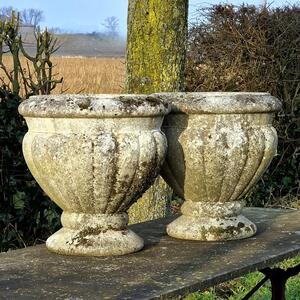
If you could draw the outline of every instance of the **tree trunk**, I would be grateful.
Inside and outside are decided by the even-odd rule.
[[[146,93],[179,91],[183,89],[184,77],[184,69],[186,53],[187,22],[188,14],[188,0],[129,0],[128,13],[128,26],[127,47],[126,70],[126,89],[127,93]],[[136,223],[165,216],[168,212],[172,195],[172,191],[160,177],[155,183],[129,211],[129,215],[130,223]]]

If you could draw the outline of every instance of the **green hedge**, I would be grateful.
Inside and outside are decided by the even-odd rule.
[[[22,37],[19,31],[20,25],[19,14],[12,11],[10,16],[0,20],[0,63],[1,67],[0,88],[0,212],[0,251],[27,246],[43,241],[52,232],[58,228],[60,210],[47,197],[42,191],[27,168],[22,152],[22,138],[28,130],[24,120],[18,113],[18,106],[21,100],[33,95],[49,94],[63,79],[56,79],[53,70],[52,55],[57,49],[57,41],[52,34],[46,30],[42,32],[37,28],[35,34],[36,55],[31,56],[25,51]],[[13,62],[13,68],[2,58],[9,53]],[[21,53],[25,59],[21,59]]]
[[[14,96],[3,87],[0,90],[0,179],[1,183],[0,188],[0,251],[23,247],[37,243],[42,241],[59,227],[59,218],[60,210],[41,190],[29,171],[24,160],[22,152],[22,139],[27,131],[27,127],[24,120],[18,113],[17,109],[20,102],[19,97]]]

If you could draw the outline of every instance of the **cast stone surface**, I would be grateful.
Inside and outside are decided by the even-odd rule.
[[[162,175],[166,181],[181,198],[185,199],[181,209],[182,215],[166,227],[168,234],[179,239],[204,240],[209,241],[239,239],[251,236],[256,232],[256,225],[240,213],[244,205],[240,199],[259,179],[269,165],[277,150],[277,136],[276,131],[272,126],[273,114],[281,109],[281,102],[267,93],[162,93],[154,95],[171,105],[171,113],[165,118],[162,129],[166,134],[168,141],[168,150],[166,160],[162,169]]]
[[[49,238],[46,244],[48,249],[61,254],[78,255],[116,255],[125,254],[140,250],[143,246],[143,240],[127,227],[128,218],[126,211],[154,181],[164,160],[167,145],[165,136],[160,130],[164,115],[168,112],[168,106],[152,97],[141,95],[66,95],[56,96],[32,96],[20,105],[19,112],[25,117],[29,130],[23,141],[23,151],[26,162],[31,172],[39,184],[51,199],[64,210],[61,219],[63,227]]]

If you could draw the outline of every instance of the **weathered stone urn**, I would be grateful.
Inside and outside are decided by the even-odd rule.
[[[170,236],[181,239],[202,240],[208,241],[240,239],[252,236],[256,231],[256,225],[241,214],[243,203],[240,199],[261,176],[268,166],[276,152],[277,144],[277,135],[272,123],[274,113],[280,110],[281,106],[279,100],[266,93],[170,93],[168,94],[157,94],[159,98],[171,104],[171,113],[166,117],[162,128],[168,138],[168,150],[166,160],[162,170],[162,175],[166,181],[175,191],[179,196],[186,199],[181,208],[182,215],[166,227]]]
[[[143,246],[143,240],[127,227],[127,210],[153,182],[158,174],[165,157],[167,144],[165,136],[160,129],[164,116],[168,111],[168,106],[155,98],[144,95],[74,95],[54,96],[32,96],[20,105],[19,112],[25,117],[29,130],[23,141],[23,151],[28,167],[39,184],[51,199],[63,209],[61,220],[63,227],[45,242],[49,250],[66,255],[121,255],[140,250]]]

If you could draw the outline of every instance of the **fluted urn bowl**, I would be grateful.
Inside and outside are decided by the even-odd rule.
[[[143,246],[143,240],[127,227],[128,218],[126,212],[133,202],[151,185],[158,174],[166,153],[166,139],[160,129],[164,116],[168,111],[168,106],[152,97],[141,95],[66,95],[54,96],[32,96],[20,105],[19,112],[25,117],[29,130],[23,141],[23,153],[29,169],[41,187],[54,202],[63,209],[61,220],[63,227],[49,238],[46,243],[49,250],[62,254],[77,255],[120,255],[140,250]]]
[[[249,237],[255,234],[257,226],[241,214],[244,202],[240,199],[259,179],[269,165],[276,152],[277,144],[277,135],[272,123],[274,113],[280,110],[281,106],[279,100],[267,93],[171,93],[158,95],[159,98],[171,104],[171,113],[166,117],[162,128],[168,139],[168,150],[166,160],[162,170],[162,176],[178,195],[185,199],[181,209],[182,215],[166,227],[169,235],[176,238],[209,241],[239,239]]]

